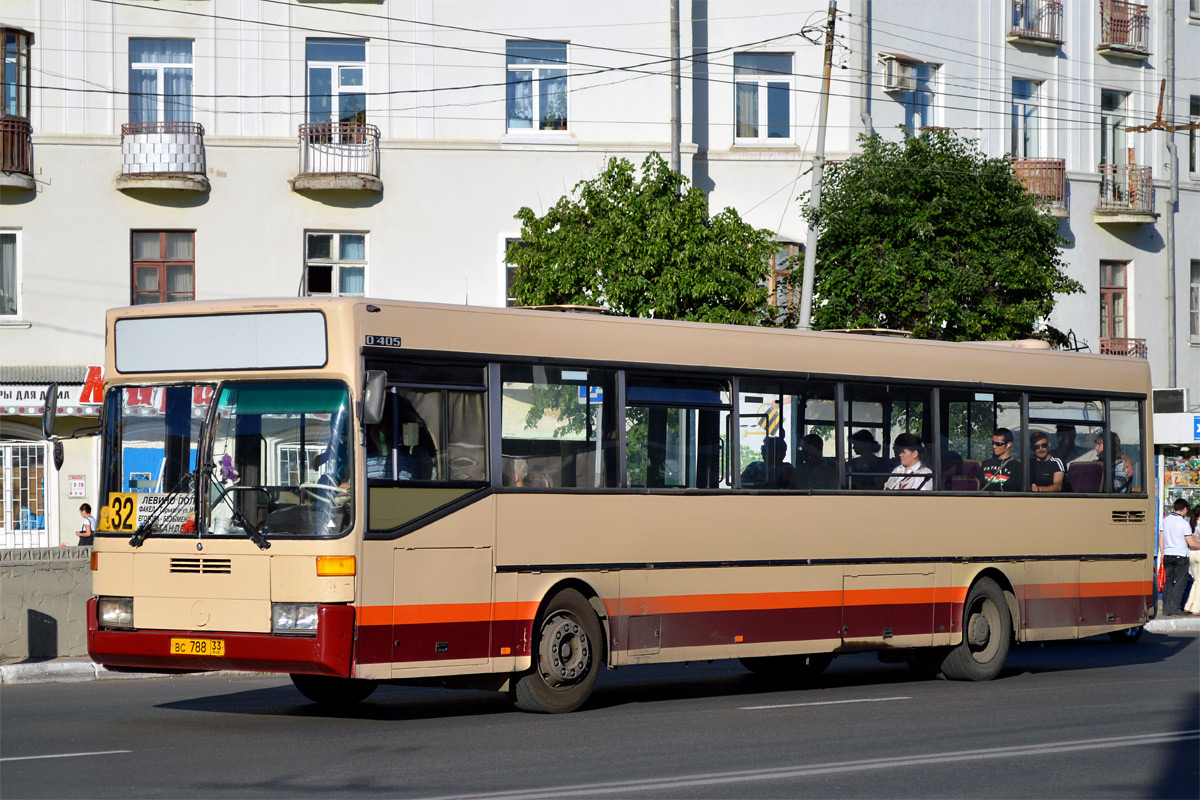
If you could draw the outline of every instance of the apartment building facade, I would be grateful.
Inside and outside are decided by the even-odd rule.
[[[127,304],[306,294],[363,295],[503,307],[509,299],[505,244],[521,235],[513,215],[524,205],[541,212],[615,155],[639,162],[650,152],[671,150],[670,4],[615,0],[600,11],[572,4],[470,0],[305,0],[9,0],[0,11],[4,42],[0,185],[0,445],[5,497],[0,547],[71,543],[79,502],[95,502],[95,439],[70,440],[64,470],[55,474],[38,430],[42,386],[58,379],[63,434],[94,423],[97,405],[85,379],[102,357],[104,309]],[[976,139],[989,156],[1012,155],[1019,178],[1060,218],[1069,272],[1087,291],[1061,300],[1052,321],[1089,349],[1149,359],[1156,387],[1185,386],[1200,403],[1200,134],[1164,128],[1200,121],[1200,1],[1042,0],[841,0],[838,9],[826,152],[830,160],[849,158],[864,131],[897,138],[923,127],[947,127]],[[827,4],[750,0],[733,4],[695,0],[681,4],[682,170],[719,208],[734,207],[748,222],[776,232],[779,268],[799,254],[806,230],[798,209],[815,147]],[[1161,81],[1168,86],[1160,127],[1138,132],[1155,121]]]

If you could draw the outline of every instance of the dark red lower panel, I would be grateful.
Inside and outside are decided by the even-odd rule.
[[[365,625],[359,627],[356,660],[360,664],[450,661],[469,659],[483,659],[501,654],[491,647],[491,622],[475,621],[429,623],[398,625]],[[504,646],[512,646],[506,642]]]
[[[1120,596],[1084,597],[1079,600],[1081,625],[1088,626],[1111,624],[1124,624],[1130,626],[1142,625],[1147,617],[1146,598],[1139,595],[1135,596],[1123,595]]]
[[[242,670],[317,674],[350,677],[354,627],[354,610],[351,606],[323,605],[318,607],[318,635],[314,637],[288,637],[269,634],[208,631],[126,630],[98,629],[95,601],[94,597],[88,603],[88,653],[96,663],[113,666],[158,669],[213,670]],[[170,638],[221,639],[225,644],[225,657],[170,655]]]

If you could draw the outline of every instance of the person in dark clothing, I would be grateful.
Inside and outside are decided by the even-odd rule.
[[[1031,464],[1031,491],[1041,493],[1048,492],[1053,493],[1062,492],[1066,470],[1062,460],[1050,454],[1050,444],[1049,437],[1044,432],[1034,432],[1031,437],[1031,446],[1034,458]]]
[[[1017,492],[1023,489],[1023,480],[1021,462],[1012,455],[1013,434],[1008,428],[997,428],[992,435],[993,458],[984,462],[982,466],[983,483],[980,490],[995,492]]]

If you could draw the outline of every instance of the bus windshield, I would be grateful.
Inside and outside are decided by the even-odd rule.
[[[346,385],[330,381],[255,382],[225,382],[218,392],[206,488],[201,493],[206,499],[205,534],[221,536],[263,535],[269,537],[337,536],[349,530],[354,518],[352,451],[350,446],[351,408]]]

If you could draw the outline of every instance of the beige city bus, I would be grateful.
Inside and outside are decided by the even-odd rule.
[[[837,654],[866,651],[955,679],[984,680],[999,674],[1011,644],[1137,631],[1152,614],[1155,522],[1150,497],[1149,371],[1145,361],[999,344],[956,344],[856,335],[669,322],[536,310],[491,309],[364,299],[288,299],[144,306],[108,312],[100,522],[93,559],[95,597],[89,605],[89,652],[98,663],[125,670],[255,670],[288,673],[302,694],[317,702],[354,702],[383,682],[437,683],[508,691],[522,709],[572,711],[587,699],[601,666],[736,658],[753,671],[794,679],[819,673]]]

